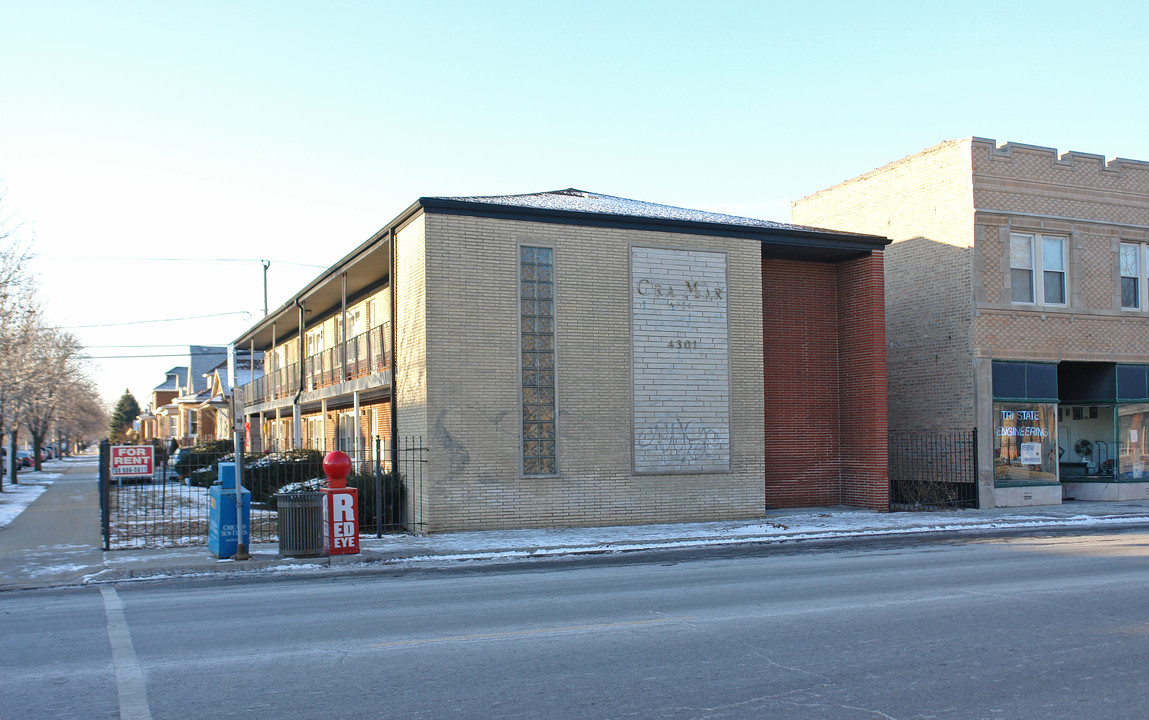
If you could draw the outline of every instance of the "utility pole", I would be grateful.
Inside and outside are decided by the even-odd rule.
[[[270,265],[270,260],[261,260],[263,271],[263,288],[264,310],[264,317],[267,317],[269,313],[268,304],[267,276],[267,272]]]
[[[245,412],[242,400],[233,385],[231,400],[231,410],[233,425],[233,445],[236,475],[234,492],[236,512],[236,551],[233,557],[236,561],[251,560],[247,545],[244,541],[243,494],[244,490],[243,485],[244,458],[246,434],[244,430]]]

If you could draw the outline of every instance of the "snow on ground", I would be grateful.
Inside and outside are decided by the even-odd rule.
[[[695,547],[739,543],[763,543],[856,536],[869,536],[982,529],[1053,527],[1079,527],[1145,523],[1146,511],[1125,515],[1067,513],[1065,506],[1053,506],[1047,514],[1036,508],[1025,512],[963,511],[879,513],[840,507],[822,509],[773,512],[767,519],[737,521],[541,530],[515,530],[444,533],[431,536],[398,535],[379,538],[361,536],[361,548],[407,561],[418,561],[436,557],[456,560],[487,560],[558,555]]]
[[[0,528],[5,527],[10,523],[48,487],[53,481],[61,476],[61,472],[51,472],[56,462],[46,462],[41,466],[48,469],[38,472],[23,470],[18,473],[18,483],[14,485],[9,482],[7,476],[4,477],[3,490],[0,494]]]

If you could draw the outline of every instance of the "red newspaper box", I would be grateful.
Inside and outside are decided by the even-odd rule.
[[[332,451],[324,459],[323,466],[329,484],[324,489],[324,548],[327,555],[344,554],[355,554],[359,552],[358,509],[358,488],[346,488],[346,477],[351,472],[352,463],[347,454],[337,451]]]

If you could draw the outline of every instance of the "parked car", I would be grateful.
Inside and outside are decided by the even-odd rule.
[[[31,451],[23,450],[16,450],[16,456],[18,467],[33,468],[35,465],[34,457]]]
[[[183,448],[178,448],[167,456],[166,460],[158,459],[163,456],[162,452],[157,449],[155,471],[155,478],[163,477],[164,480],[173,481],[179,481],[180,477],[176,470],[176,464],[180,456],[181,452],[185,452]]]

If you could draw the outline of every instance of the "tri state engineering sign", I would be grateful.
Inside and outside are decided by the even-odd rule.
[[[111,455],[110,472],[112,477],[149,477],[153,475],[154,464],[153,447],[148,445],[145,446],[114,446],[110,447]]]

